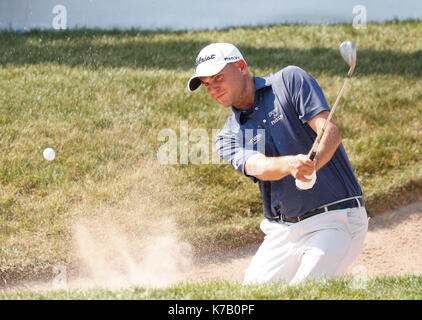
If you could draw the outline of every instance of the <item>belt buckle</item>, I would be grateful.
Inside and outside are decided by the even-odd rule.
[[[295,223],[302,221],[303,219],[300,218],[300,216],[292,217],[288,217],[284,215],[280,215],[280,220],[284,222]],[[297,221],[292,220],[290,219],[296,219]]]
[[[284,222],[292,222],[290,221],[289,221],[288,217],[283,214],[280,215],[280,220]]]

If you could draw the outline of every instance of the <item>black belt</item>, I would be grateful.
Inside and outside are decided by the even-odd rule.
[[[313,209],[304,214],[300,216],[294,217],[290,217],[285,215],[281,213],[277,216],[268,220],[281,220],[285,222],[296,223],[303,220],[318,214],[323,213],[328,211],[359,207],[363,207],[365,204],[362,198],[357,197],[352,199],[342,201],[326,206],[318,207],[320,208]]]

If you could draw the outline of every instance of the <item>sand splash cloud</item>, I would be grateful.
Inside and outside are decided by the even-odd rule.
[[[183,280],[192,268],[192,253],[191,246],[179,238],[175,222],[171,218],[162,219],[158,222],[149,221],[140,215],[131,215],[131,219],[123,224],[117,220],[95,219],[88,221],[82,221],[74,225],[73,231],[74,247],[80,273],[77,286],[102,287],[113,288],[133,286],[162,287]],[[131,223],[135,219],[142,225],[135,228]]]

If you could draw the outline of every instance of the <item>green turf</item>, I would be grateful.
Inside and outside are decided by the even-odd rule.
[[[338,278],[327,280],[309,280],[294,286],[290,286],[284,283],[277,283],[262,285],[251,285],[243,286],[238,283],[215,281],[211,281],[203,283],[183,283],[160,289],[156,288],[134,287],[112,290],[108,289],[70,290],[43,291],[35,292],[28,291],[12,292],[0,291],[0,300],[14,299],[58,299],[62,300],[71,299],[90,299],[111,300],[122,299],[129,300],[133,299],[176,300],[245,300],[276,299],[299,300],[360,300],[364,299],[377,300],[388,300],[395,299],[418,300],[422,299],[422,276],[378,277],[366,279]]]

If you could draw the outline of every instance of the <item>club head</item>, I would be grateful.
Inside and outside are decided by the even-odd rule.
[[[350,66],[351,69],[350,76],[353,71],[355,67],[356,63],[357,56],[356,55],[356,47],[354,43],[350,41],[346,41],[340,44],[340,52],[345,62]]]

